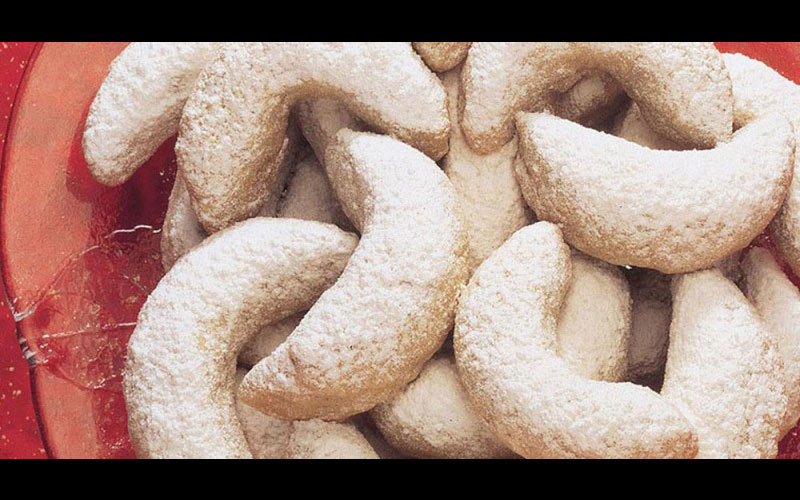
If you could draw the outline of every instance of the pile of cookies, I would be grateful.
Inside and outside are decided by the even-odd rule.
[[[165,458],[722,458],[769,458],[800,416],[800,295],[767,250],[748,247],[768,226],[787,263],[800,273],[800,181],[794,178],[796,131],[800,131],[800,88],[761,63],[740,55],[721,55],[711,43],[645,42],[181,42],[131,44],[114,62],[89,111],[83,141],[85,157],[95,179],[110,186],[124,183],[166,139],[177,133],[178,171],[161,237],[164,277],[143,307],[129,345],[123,381],[131,436],[138,457]]]

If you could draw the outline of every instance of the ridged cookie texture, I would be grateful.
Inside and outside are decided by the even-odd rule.
[[[662,396],[679,408],[697,430],[699,442],[698,458],[774,458],[777,453],[780,427],[785,415],[787,402],[784,387],[783,364],[771,333],[737,287],[723,276],[719,270],[707,270],[675,277],[672,282],[673,308],[669,347]]]
[[[141,311],[129,344],[123,380],[130,436],[137,456],[153,458],[246,458],[251,454],[237,416],[234,394],[234,379],[237,353],[260,327],[308,308],[340,275],[357,243],[357,238],[331,225],[304,221],[258,218],[247,221],[209,238],[177,263],[152,292]]]
[[[83,151],[90,172],[99,182],[111,186],[122,184],[170,137],[177,133],[182,110],[201,71],[217,54],[224,44],[220,42],[134,42],[127,46],[111,64],[109,71],[89,109],[83,139]]]
[[[793,125],[796,138],[800,138],[800,86],[784,77],[763,63],[739,54],[724,54],[723,58],[728,69],[733,83],[734,107],[734,121],[736,126],[744,126],[759,118],[771,113],[782,113]],[[800,177],[797,173],[800,165],[800,154],[795,153],[795,175],[783,206],[770,224],[773,239],[794,272],[800,275]]]
[[[294,459],[379,459],[378,455],[363,435],[351,424],[346,423],[326,422],[318,420],[293,422],[293,431],[288,445],[287,458]]]
[[[441,346],[451,328],[457,296],[467,279],[466,236],[454,189],[440,168],[422,153],[390,137],[341,130],[327,150],[325,163],[331,184],[346,214],[363,236],[343,275],[314,305],[288,340],[250,372],[240,388],[241,399],[266,413],[283,419],[300,420],[319,418],[336,421],[367,410],[393,395],[418,375],[424,364]]]
[[[610,263],[655,269],[668,274],[681,273],[709,267],[745,247],[764,230],[783,203],[792,178],[794,157],[794,135],[789,121],[778,115],[770,115],[738,131],[732,140],[711,150],[693,151],[655,151],[550,115],[520,113],[517,122],[524,168],[516,172],[525,199],[541,219],[559,224],[568,243],[581,251]]]
[[[382,433],[393,446],[410,456],[426,458],[505,458],[515,455],[493,435],[484,421],[475,411],[461,383],[451,353],[443,352],[426,365],[419,377],[393,399],[374,408],[370,413]],[[576,373],[595,380],[622,381],[626,374],[626,363],[631,321],[631,302],[627,283],[618,269],[577,253],[572,256],[572,275],[565,298],[558,316],[558,352]]]
[[[436,72],[446,72],[458,66],[466,57],[472,42],[412,42],[413,47],[422,58],[430,69]]]
[[[570,252],[557,227],[549,223],[539,223],[519,230],[477,270],[461,300],[457,314],[455,332],[456,362],[465,387],[478,412],[489,424],[495,434],[514,451],[527,458],[598,458],[693,457],[697,450],[697,440],[688,422],[679,411],[650,389],[631,384],[592,381],[578,375],[557,354],[557,317],[570,281]]]
[[[730,138],[733,126],[733,103],[730,80],[720,55],[712,43],[660,42],[475,42],[469,52],[462,77],[464,91],[462,125],[467,140],[477,152],[491,153],[512,139],[514,132],[514,115],[520,111],[541,111],[547,109],[557,96],[570,88],[587,72],[599,70],[609,73],[640,107],[647,122],[658,132],[673,140],[695,146],[711,147]]]
[[[251,42],[227,46],[215,61],[206,66],[184,108],[176,150],[178,162],[190,191],[198,217],[208,231],[213,232],[257,213],[275,180],[276,170],[274,162],[283,141],[291,106],[300,101],[316,98],[340,99],[355,115],[379,129],[410,144],[437,160],[446,153],[449,131],[444,90],[436,77],[424,64],[407,42]]]
[[[747,297],[762,317],[770,333],[774,335],[780,353],[783,359],[785,383],[788,401],[787,412],[781,427],[781,438],[794,427],[800,418],[800,290],[789,280],[768,251],[762,248],[754,248],[746,254],[742,264],[744,277],[743,288]]]

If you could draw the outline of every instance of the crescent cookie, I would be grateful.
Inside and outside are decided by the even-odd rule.
[[[162,229],[160,244],[162,266],[166,272],[172,267],[177,260],[205,239],[208,235],[200,223],[192,206],[189,193],[180,171],[178,171],[172,188]],[[277,159],[278,169],[277,181],[273,189],[266,194],[265,202],[259,213],[260,216],[270,217],[275,216],[288,177],[298,157],[302,140],[299,130],[296,126],[291,126]]]
[[[783,364],[771,334],[755,311],[736,286],[715,269],[675,277],[672,282],[673,308],[669,347],[662,396],[680,409],[696,429],[699,442],[698,458],[773,458],[777,455],[779,431],[785,415],[787,402],[784,385]]]
[[[292,423],[272,418],[244,404],[236,397],[236,410],[245,438],[254,458],[261,459],[281,459],[286,458],[290,439],[293,429]],[[247,372],[242,369],[236,369],[235,389],[240,384]]]
[[[557,227],[548,223],[539,223],[520,230],[478,268],[462,298],[457,312],[454,343],[459,372],[465,387],[478,412],[498,437],[514,451],[527,458],[642,458],[693,457],[697,450],[697,441],[689,424],[680,412],[651,390],[631,384],[591,381],[576,374],[557,354],[557,317],[570,280],[570,253]]]
[[[304,221],[258,218],[247,221],[209,238],[174,265],[151,294],[140,312],[137,325],[129,341],[123,384],[131,440],[137,456],[153,458],[247,458],[251,454],[237,416],[234,395],[234,378],[237,353],[263,324],[276,321],[308,308],[339,276],[357,243],[357,238],[331,225]]]
[[[443,168],[458,194],[466,223],[469,247],[470,269],[473,270],[507,239],[511,234],[533,221],[534,217],[524,200],[514,173],[514,162],[517,156],[517,143],[514,139],[497,151],[488,155],[479,155],[472,151],[465,140],[458,121],[458,103],[460,83],[460,68],[441,75],[448,98],[449,115],[452,125],[449,151],[443,161]]]
[[[182,110],[200,72],[218,53],[224,43],[218,42],[134,42],[127,46],[111,64],[109,71],[89,109],[82,142],[84,155],[89,169],[96,180],[108,186],[115,186],[123,183],[170,137],[177,133]]]
[[[184,108],[176,149],[178,164],[188,185],[199,220],[210,233],[257,213],[275,180],[276,170],[273,162],[283,142],[291,105],[306,99],[327,97],[341,99],[356,116],[417,148],[437,160],[446,153],[449,131],[444,90],[436,77],[413,51],[409,43],[393,42],[288,42],[282,43],[250,42],[227,46],[215,61],[206,66]]]
[[[744,273],[743,288],[747,297],[762,317],[770,333],[774,335],[780,353],[784,362],[784,373],[788,404],[786,415],[781,426],[780,438],[795,427],[800,417],[800,292],[779,267],[768,251],[762,248],[754,248],[746,254],[742,265]]]
[[[293,431],[288,445],[287,458],[294,459],[379,459],[378,455],[362,434],[352,424],[328,422],[317,420],[293,422]]]
[[[466,57],[472,42],[412,42],[413,47],[430,69],[436,72],[446,72],[458,66]]]
[[[506,458],[514,454],[495,438],[484,421],[475,412],[459,379],[454,360],[448,355],[438,357],[427,363],[419,377],[389,402],[379,405],[370,412],[381,432],[394,447],[411,456],[427,458]],[[595,380],[622,381],[626,374],[628,341],[631,325],[631,302],[627,283],[618,269],[582,255],[572,254],[572,278],[558,317],[558,352],[576,373]]]
[[[339,130],[348,129],[355,131],[366,131],[365,125],[351,113],[344,105],[337,101],[329,99],[316,99],[305,101],[297,104],[295,113],[303,135],[320,163],[324,163],[327,146],[332,142]]]
[[[475,413],[460,381],[454,361],[450,355],[440,355],[428,362],[424,367],[419,377],[388,402],[379,405],[370,411],[370,415],[381,433],[392,447],[407,455],[418,458],[461,459],[484,459],[511,458],[516,455],[496,438],[482,419]]]
[[[730,80],[720,55],[712,43],[651,42],[475,42],[468,55],[462,77],[464,91],[462,125],[467,140],[477,152],[488,153],[499,148],[514,136],[514,115],[520,111],[543,111],[560,94],[569,89],[587,71],[599,70],[609,73],[640,107],[648,123],[658,132],[673,140],[691,145],[711,147],[730,138],[733,122],[733,105]]]
[[[769,113],[782,113],[793,125],[796,137],[800,137],[800,86],[782,76],[771,68],[760,62],[739,54],[724,54],[723,58],[733,80],[734,104],[734,120],[736,126],[743,126]],[[793,179],[790,190],[782,207],[770,225],[773,239],[787,262],[796,274],[800,275],[800,174],[796,174]],[[800,154],[795,154],[795,170],[800,172]]]
[[[457,296],[467,279],[466,237],[455,192],[440,168],[422,153],[392,138],[342,129],[327,150],[325,163],[329,179],[345,213],[363,236],[343,275],[314,305],[288,340],[249,373],[239,390],[243,400],[267,414],[287,420],[325,419],[339,420],[367,410],[391,396],[419,375],[424,363],[439,349],[451,328]]]
[[[550,115],[520,113],[517,122],[524,168],[516,172],[524,196],[539,218],[559,224],[569,244],[583,252],[610,263],[655,269],[668,274],[687,272],[708,267],[748,245],[769,223],[782,204],[792,178],[794,141],[791,125],[781,116],[773,115],[757,121],[738,131],[731,142],[703,151],[655,151]]]

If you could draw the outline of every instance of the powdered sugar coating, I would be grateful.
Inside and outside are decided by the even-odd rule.
[[[366,131],[365,125],[348,111],[347,107],[338,101],[329,99],[315,99],[298,103],[296,107],[296,113],[303,135],[313,150],[316,157],[320,163],[324,163],[327,146],[331,143],[340,129],[347,129],[358,131]]]
[[[466,57],[472,42],[412,42],[413,47],[420,55],[429,68],[436,72],[446,72],[458,66]]]
[[[569,89],[586,71],[597,70],[608,72],[640,107],[648,123],[658,132],[673,140],[693,145],[711,147],[730,138],[733,121],[733,106],[730,80],[719,53],[712,43],[662,42],[475,42],[468,55],[463,76],[464,93],[462,124],[466,138],[475,151],[490,154],[513,138],[514,116],[518,111],[543,111],[562,93]]]
[[[200,72],[215,56],[223,44],[219,42],[134,42],[127,46],[113,62],[106,77],[90,107],[83,137],[83,150],[90,172],[99,182],[111,186],[122,184],[156,151],[161,144],[176,133],[184,105]]]
[[[263,324],[273,322],[308,308],[336,279],[344,267],[357,242],[355,237],[333,226],[314,222],[258,218],[244,222],[208,239],[175,264],[151,294],[141,311],[129,343],[123,381],[131,440],[138,457],[157,458],[246,458],[251,454],[236,415],[234,400],[234,380],[237,353]]]
[[[571,368],[573,372],[588,379],[612,382],[619,382],[625,379],[627,368],[627,357],[631,328],[631,299],[627,282],[618,268],[575,252],[571,258],[571,278],[558,317],[557,328],[558,354]]]
[[[371,414],[379,428],[393,446],[411,456],[430,458],[506,458],[514,454],[495,438],[484,421],[476,414],[458,377],[456,367],[450,355],[442,354],[427,364],[418,378],[408,386],[396,397],[372,410]],[[618,269],[582,255],[574,254],[572,258],[572,277],[558,317],[558,352],[576,373],[595,380],[622,381],[626,373],[627,345],[630,329],[631,304],[627,284]]]
[[[293,429],[292,423],[276,419],[263,414],[241,402],[237,397],[236,399],[236,411],[246,440],[254,458],[261,459],[280,459],[287,458],[287,452]],[[240,384],[246,374],[246,370],[237,369],[234,389]]]
[[[367,410],[394,394],[418,375],[424,363],[439,349],[451,328],[457,295],[467,278],[466,238],[455,192],[440,168],[422,153],[390,137],[341,130],[327,150],[325,163],[331,184],[347,216],[362,233],[361,242],[336,285],[323,294],[287,341],[249,373],[239,390],[243,400],[270,415],[295,421],[316,418],[338,420]]]
[[[343,423],[326,422],[319,420],[293,422],[293,431],[289,443],[287,457],[293,459],[378,459],[379,457],[364,436],[351,424]]]
[[[284,342],[299,324],[307,311],[303,311],[265,326],[241,349],[237,361],[239,364],[251,368],[263,359],[267,357]]]
[[[461,300],[456,319],[455,350],[460,375],[472,401],[498,437],[516,452],[526,457],[560,458],[631,457],[693,457],[696,451],[696,440],[687,421],[679,412],[651,390],[631,384],[589,381],[575,374],[556,353],[556,319],[570,280],[569,250],[555,225],[539,223],[519,230],[477,270]]]
[[[297,164],[287,187],[286,191],[279,204],[278,217],[306,220],[312,220],[334,224],[348,230],[351,226],[332,190],[325,171],[313,155],[308,155]]]
[[[228,46],[202,73],[184,109],[176,151],[179,165],[189,188],[198,217],[205,228],[213,232],[257,213],[263,203],[265,194],[275,182],[276,169],[273,162],[282,144],[291,105],[305,99],[327,97],[341,99],[355,115],[437,159],[446,154],[449,129],[444,92],[438,80],[406,42],[251,42]]]
[[[164,221],[160,243],[162,268],[167,272],[177,260],[205,239],[207,234],[196,216],[187,187],[180,172],[178,170],[171,192]],[[295,126],[290,126],[277,160],[278,166],[278,174],[276,183],[272,190],[266,195],[264,203],[259,213],[260,216],[271,217],[276,215],[286,181],[297,159],[300,149],[301,139],[299,129]]]
[[[780,437],[782,437],[795,426],[800,418],[800,292],[779,267],[768,251],[762,248],[752,248],[745,257],[742,264],[744,273],[743,288],[747,297],[762,317],[769,331],[774,337],[783,360],[785,384],[788,401],[786,415],[782,423]]]
[[[381,433],[393,447],[410,456],[422,458],[472,459],[510,458],[516,455],[493,435],[484,421],[476,414],[460,381],[454,361],[450,355],[440,355],[428,362],[417,379],[410,384],[398,395],[387,402],[377,406],[370,413]]]
[[[520,113],[517,122],[520,138],[520,149],[525,165],[517,174],[523,194],[540,219],[558,223],[569,243],[581,251],[614,264],[651,268],[670,274],[705,268],[747,246],[766,226],[780,207],[788,189],[793,169],[794,136],[790,125],[782,116],[770,115],[738,131],[731,142],[706,151],[655,151],[550,115]]]
[[[661,395],[677,406],[697,430],[699,441],[698,458],[774,458],[777,453],[779,431],[786,409],[782,362],[772,337],[761,319],[736,286],[724,277],[719,270],[709,270],[675,277],[672,282],[673,310],[668,357]]]
[[[723,58],[731,76],[734,93],[734,121],[737,126],[743,126],[758,118],[770,113],[782,113],[793,125],[796,138],[800,138],[800,86],[784,77],[763,63],[739,54],[724,54]],[[770,224],[773,239],[787,262],[797,274],[800,274],[800,172],[800,154],[795,153],[795,175],[783,205],[778,213]]]
[[[460,84],[460,68],[441,75],[448,97],[448,106],[451,123],[450,149],[443,161],[443,168],[458,194],[466,223],[469,246],[470,269],[473,270],[518,229],[532,222],[534,217],[523,198],[514,173],[514,162],[517,155],[517,142],[513,140],[497,151],[488,155],[479,155],[472,151],[465,140],[458,121],[458,103]]]

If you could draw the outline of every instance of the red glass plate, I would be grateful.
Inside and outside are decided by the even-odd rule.
[[[5,300],[0,300],[0,457],[132,458],[119,379],[127,342],[142,303],[162,275],[159,259],[159,232],[176,166],[170,140],[126,185],[111,189],[96,183],[88,173],[82,154],[80,140],[88,107],[110,63],[125,43],[75,43],[13,44],[0,42],[0,137],[5,137],[0,185],[0,258]],[[788,77],[800,83],[800,45],[787,43],[725,43],[718,44],[723,51],[739,51],[768,63]],[[797,429],[781,443],[781,456],[800,458],[800,439]],[[766,235],[757,244],[771,246]]]

